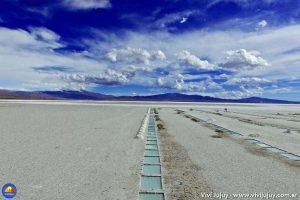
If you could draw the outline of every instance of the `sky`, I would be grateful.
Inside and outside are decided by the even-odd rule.
[[[117,95],[147,95],[165,93],[175,93],[194,94],[231,99],[237,99],[255,96],[279,99],[300,101],[300,1],[294,0],[125,0],[0,0],[0,88],[4,89],[32,91],[81,90]]]

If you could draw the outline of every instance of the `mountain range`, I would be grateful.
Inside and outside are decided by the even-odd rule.
[[[143,96],[121,96],[107,95],[93,92],[85,91],[71,91],[67,90],[57,91],[24,91],[2,90],[0,88],[0,99],[8,99],[41,100],[83,100],[122,101],[160,101],[183,102],[203,102],[236,103],[264,103],[287,104],[300,104],[300,102],[296,102],[283,100],[271,99],[258,97],[254,97],[239,99],[225,99],[206,96],[196,95],[190,95],[178,93],[169,93],[153,95]]]

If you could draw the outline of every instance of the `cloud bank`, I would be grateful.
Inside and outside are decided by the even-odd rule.
[[[132,87],[137,85],[142,88],[145,93],[180,92],[195,94],[205,94],[225,98],[239,98],[262,94],[275,91],[273,85],[286,88],[290,80],[300,80],[299,61],[300,51],[295,50],[300,39],[295,37],[300,29],[298,25],[288,26],[270,30],[247,33],[238,30],[232,31],[196,31],[178,35],[174,35],[167,33],[157,32],[153,34],[128,32],[125,39],[115,39],[111,42],[106,40],[99,43],[97,38],[86,38],[83,44],[87,45],[86,51],[60,51],[69,45],[63,41],[62,37],[53,31],[44,27],[29,27],[25,29],[0,28],[0,83],[3,88],[38,90],[44,89],[48,90],[65,89],[85,89],[89,90],[101,86],[113,87],[120,86]],[[292,86],[288,85],[289,91],[293,90]],[[287,65],[290,70],[285,70]],[[276,40],[276,46],[272,46]],[[283,52],[285,56],[280,56]]]

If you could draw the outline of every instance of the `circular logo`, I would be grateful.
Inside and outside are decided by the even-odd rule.
[[[4,197],[10,199],[15,197],[17,193],[17,189],[15,185],[11,183],[8,183],[4,185],[2,189],[2,193]]]

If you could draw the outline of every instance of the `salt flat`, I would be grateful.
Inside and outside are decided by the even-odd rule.
[[[216,107],[197,108],[191,111],[187,109],[182,109],[194,116],[219,125],[242,134],[246,137],[256,139],[296,154],[300,155],[300,108],[296,106],[264,105],[259,105],[256,107],[246,107],[248,106],[241,107],[224,105]],[[223,110],[227,108],[227,113]]]
[[[139,188],[140,165],[143,158],[144,140],[134,138],[149,107],[158,108],[159,117],[164,127],[158,134],[161,140],[162,157],[167,158],[163,163],[163,170],[166,181],[165,187],[168,197],[173,197],[185,191],[193,193],[194,197],[187,196],[183,199],[206,199],[200,197],[200,192],[247,193],[255,192],[288,193],[297,193],[300,186],[300,171],[299,162],[291,162],[241,141],[227,136],[215,137],[219,134],[212,129],[176,113],[177,108],[188,114],[243,134],[243,138],[253,138],[296,154],[300,154],[300,135],[299,128],[300,105],[245,104],[182,103],[166,102],[105,102],[83,101],[13,101],[0,101],[0,177],[0,185],[12,182],[18,187],[18,194],[16,199],[29,200],[37,200],[70,199],[74,200],[97,199],[137,199]]]
[[[174,109],[166,108],[160,110],[160,117],[164,122],[167,132],[173,137],[177,143],[181,145],[187,150],[188,154],[193,162],[200,167],[200,170],[196,171],[194,175],[209,187],[206,192],[208,193],[212,191],[219,193],[221,192],[229,194],[238,193],[254,193],[267,192],[276,194],[285,193],[295,193],[299,192],[300,184],[300,171],[299,167],[282,162],[271,155],[256,149],[225,136],[217,137],[211,137],[216,135],[215,131],[204,126],[176,113]],[[198,193],[200,199],[200,190]],[[173,186],[167,185],[169,188]]]
[[[136,199],[138,194],[139,176],[139,164],[143,155],[143,142],[134,138],[139,128],[142,118],[148,109],[133,107],[128,107],[56,105],[8,104],[0,103],[0,153],[0,184],[3,185],[8,182],[14,183],[18,189],[17,199],[26,200],[47,200],[62,199],[66,200],[117,199]]]

